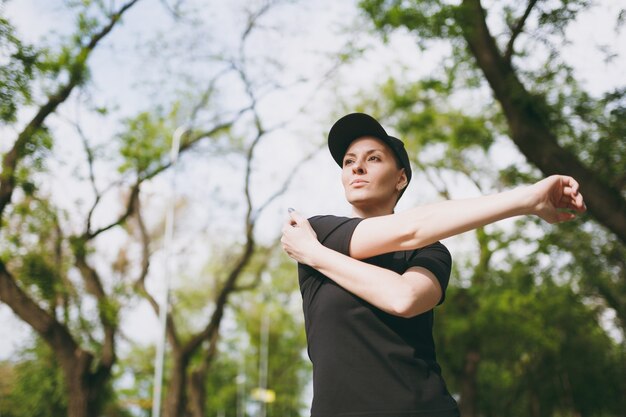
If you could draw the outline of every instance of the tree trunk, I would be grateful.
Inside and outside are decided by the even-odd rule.
[[[480,354],[476,349],[471,349],[466,353],[464,363],[464,371],[461,377],[460,397],[459,406],[461,416],[466,417],[476,417],[477,415],[477,373],[480,360]]]
[[[91,417],[100,415],[100,410],[104,402],[103,394],[106,382],[110,379],[110,368],[100,367],[95,371],[91,370],[93,362],[93,355],[80,349],[75,352],[75,359],[70,363],[60,362],[65,376],[68,405],[68,417]]]
[[[532,389],[529,395],[529,416],[532,417],[541,417],[541,404],[538,396]]]
[[[205,399],[207,394],[206,389],[206,382],[207,376],[217,352],[217,345],[220,335],[219,331],[216,331],[211,334],[209,341],[209,346],[206,353],[203,358],[202,362],[199,367],[191,372],[189,383],[189,412],[191,417],[205,417],[206,415]]]
[[[168,385],[167,394],[165,400],[163,417],[183,417],[187,403],[186,398],[187,379],[186,375],[189,362],[189,356],[175,351],[172,356],[173,364],[172,364],[170,380]]]
[[[511,138],[523,154],[546,175],[559,174],[571,175],[579,182],[589,210],[593,217],[614,233],[622,242],[626,244],[626,201],[618,189],[609,184],[581,163],[577,157],[559,145],[546,120],[542,113],[542,101],[528,92],[518,78],[512,66],[501,54],[487,26],[485,12],[478,0],[463,0],[461,12],[458,17],[460,26],[463,31],[463,35],[479,67],[484,74],[497,100],[501,105],[509,126]]]
[[[84,362],[84,354],[82,354],[83,358],[77,360],[78,364],[71,369],[67,370],[66,372],[68,409],[68,417],[88,417],[97,415],[94,411],[93,406],[90,407],[90,403],[89,399],[90,395],[90,390],[86,383],[88,379],[84,367],[80,364]]]
[[[251,226],[248,226],[246,246],[241,256],[229,274],[216,300],[216,306],[209,322],[203,330],[195,335],[186,343],[179,347],[174,349],[174,363],[166,400],[164,417],[181,417],[188,407],[187,396],[188,378],[186,377],[191,357],[198,352],[205,341],[209,341],[209,349],[205,361],[207,368],[215,355],[221,322],[230,296],[236,289],[235,284],[245,267],[249,262],[254,251],[255,245]]]
[[[205,407],[206,389],[206,379],[207,375],[206,368],[202,367],[199,369],[192,371],[189,382],[189,415],[192,417],[205,417],[206,413]]]

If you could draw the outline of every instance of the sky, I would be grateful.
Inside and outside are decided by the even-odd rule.
[[[288,128],[269,136],[259,151],[258,159],[264,173],[259,176],[259,201],[274,190],[273,185],[298,163],[298,155],[316,148],[311,142],[323,144],[325,133],[341,103],[334,102],[336,96],[348,97],[368,88],[390,73],[403,74],[414,79],[434,71],[445,48],[419,51],[411,34],[396,32],[388,44],[362,34],[355,38],[350,25],[359,25],[358,14],[354,1],[319,0],[315,2],[297,2],[283,7],[263,21],[263,35],[251,40],[249,55],[269,55],[287,65],[280,73],[282,81],[293,81],[304,76],[314,80],[299,87],[269,95],[260,109],[269,126],[297,114]],[[61,116],[51,120],[51,125],[68,141],[59,144],[58,172],[57,183],[50,184],[50,192],[67,203],[68,210],[76,210],[73,202],[84,190],[64,186],[66,180],[74,175],[73,162],[83,157],[74,132],[66,119],[80,119],[95,143],[106,143],[120,128],[119,120],[160,102],[177,88],[176,83],[168,83],[183,65],[201,73],[208,68],[185,60],[215,43],[236,44],[242,23],[241,10],[247,2],[206,2],[196,18],[211,20],[215,25],[198,37],[195,48],[168,49],[166,59],[155,51],[151,57],[145,46],[159,32],[168,38],[170,47],[188,34],[184,31],[170,32],[172,21],[160,0],[144,0],[124,17],[123,25],[117,28],[91,59],[92,79],[88,92],[97,104],[114,107],[111,117],[95,117],[84,110],[84,102],[73,100],[60,109]],[[594,94],[600,94],[618,85],[626,75],[626,41],[624,33],[614,33],[614,19],[620,6],[620,1],[604,0],[567,30],[572,43],[562,51],[587,89]],[[272,236],[287,207],[294,207],[306,215],[327,212],[346,215],[348,210],[338,178],[339,170],[323,150],[297,173],[289,193],[269,209],[260,228],[261,235]],[[213,193],[224,195],[240,184],[240,178],[228,178],[233,172],[232,161],[209,159],[211,163],[201,160],[188,160],[183,172],[201,179],[199,183],[177,183],[187,194],[197,196],[197,200],[191,200],[189,212],[193,214],[184,225],[200,223],[204,231],[219,233],[221,221],[228,222],[229,217],[213,208],[208,209],[201,203]],[[31,42],[53,42],[53,33],[67,35],[73,26],[73,20],[58,0],[11,0],[1,3],[2,11],[17,28],[21,37]],[[26,339],[27,327],[14,317],[6,306],[0,304],[0,360],[10,358]],[[331,67],[330,56],[351,40],[366,49],[360,59],[340,70],[333,79],[320,87],[315,81],[322,70]],[[146,305],[140,305],[124,325],[124,333],[138,335],[147,343],[155,339],[155,319]],[[147,184],[146,191],[154,205],[155,212],[162,213],[168,196],[170,176]],[[420,181],[413,181],[405,195],[422,193],[419,202],[437,199],[435,192],[419,187]],[[503,164],[520,157],[506,142],[500,148]],[[601,44],[618,52],[610,66],[596,50]],[[225,99],[225,107],[238,105],[243,91],[234,87],[232,96]],[[204,238],[193,234],[181,239],[180,246]],[[206,189],[203,179],[220,177],[220,183]],[[404,197],[399,207],[400,211],[414,204],[417,200]],[[465,197],[474,194],[458,184],[457,197]],[[307,110],[299,115],[294,111],[308,102]],[[102,212],[99,218],[106,224],[108,213]],[[12,137],[5,127],[0,133],[4,137]],[[109,178],[105,168],[101,167],[102,178]],[[8,143],[3,139],[0,150],[6,150]],[[161,82],[164,89],[155,91],[154,86]],[[29,115],[27,110],[19,116],[25,121]],[[407,75],[403,67],[412,68]]]

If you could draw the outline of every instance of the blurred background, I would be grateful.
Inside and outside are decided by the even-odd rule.
[[[397,208],[502,191],[558,172],[578,179],[589,210],[573,222],[552,226],[530,217],[514,218],[443,241],[453,254],[454,268],[445,303],[436,309],[436,345],[445,378],[465,417],[623,416],[626,403],[626,64],[625,7],[619,0],[360,0],[231,0],[0,0],[0,417],[52,416],[281,417],[307,416],[313,391],[295,263],[282,252],[279,241],[288,206],[306,215],[351,213],[340,184],[340,171],[326,151],[326,135],[334,120],[351,111],[369,112],[407,143],[415,177]]]

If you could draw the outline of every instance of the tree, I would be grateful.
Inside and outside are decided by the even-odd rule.
[[[221,349],[223,353],[215,362],[215,370],[209,373],[207,381],[208,391],[213,394],[206,397],[208,411],[215,412],[223,409],[227,415],[235,416],[239,408],[258,408],[261,404],[251,395],[259,385],[261,359],[265,351],[262,345],[264,325],[267,326],[267,387],[276,393],[275,401],[267,404],[266,416],[292,416],[299,415],[304,406],[302,402],[302,391],[309,379],[310,364],[304,356],[306,344],[301,313],[300,295],[296,289],[297,283],[293,276],[293,263],[277,250],[271,262],[272,266],[266,270],[260,284],[252,294],[241,294],[234,301],[232,307],[236,320],[238,332],[231,332],[224,335]]]
[[[185,169],[197,154],[215,164],[226,161],[236,167],[227,172],[240,179],[226,204],[217,198],[208,202],[238,224],[220,237],[220,250],[203,273],[213,286],[197,309],[198,325],[192,328],[181,315],[190,312],[175,302],[183,293],[174,291],[173,309],[169,312],[167,329],[172,354],[169,358],[167,376],[166,415],[203,415],[210,395],[213,362],[219,355],[220,328],[233,296],[256,287],[260,275],[267,268],[274,240],[258,242],[257,222],[290,185],[291,174],[265,188],[266,194],[256,193],[260,180],[254,177],[260,164],[255,152],[262,142],[289,124],[288,118],[270,126],[259,107],[265,98],[277,90],[289,88],[272,69],[273,78],[255,78],[260,67],[258,57],[246,56],[246,42],[255,32],[257,23],[277,2],[263,3],[258,9],[250,11],[233,56],[209,54],[210,70],[190,82],[191,88],[123,119],[112,140],[104,141],[99,132],[86,129],[79,117],[72,119],[57,110],[74,97],[85,112],[107,117],[109,110],[89,100],[89,68],[86,59],[102,37],[98,22],[93,16],[102,13],[114,24],[135,2],[129,3],[116,13],[108,13],[104,2],[77,3],[79,33],[67,45],[61,45],[59,54],[23,45],[12,33],[9,23],[3,20],[7,43],[17,51],[3,71],[13,77],[0,90],[8,99],[3,118],[19,126],[16,110],[34,110],[37,119],[22,132],[4,157],[0,189],[1,214],[0,299],[36,331],[51,348],[64,376],[68,416],[96,415],[117,398],[105,395],[118,360],[122,321],[141,296],[158,314],[159,306],[151,293],[155,262],[159,262],[162,227],[157,210],[148,210],[151,187],[158,186],[164,173],[173,167],[168,155],[174,130],[185,122],[189,130],[182,137],[179,168]],[[68,209],[46,191],[46,182],[56,172],[47,165],[56,158],[54,146],[66,138],[46,125],[53,119],[72,127],[86,158],[76,163],[76,186],[85,191],[75,209]],[[186,25],[180,8],[173,9],[173,21]],[[106,252],[119,244],[117,259],[111,259]],[[43,106],[37,106],[38,100],[46,97],[46,88],[53,92]],[[233,106],[233,85],[241,86]],[[189,74],[176,74],[189,81]],[[82,97],[71,94],[78,89]],[[124,247],[125,238],[133,242]],[[283,409],[294,410],[292,403]]]
[[[235,174],[242,179],[241,193],[235,198],[242,210],[243,216],[235,220],[241,225],[235,232],[236,236],[231,243],[226,239],[227,247],[216,248],[215,252],[225,251],[219,261],[211,260],[212,267],[208,273],[211,283],[212,292],[206,295],[211,301],[204,299],[196,308],[201,312],[198,325],[192,330],[187,325],[189,311],[180,308],[174,301],[167,315],[167,338],[171,351],[166,394],[164,401],[164,416],[170,417],[186,415],[200,417],[206,414],[207,396],[211,396],[212,367],[219,351],[220,329],[230,301],[236,293],[253,289],[258,285],[260,277],[268,266],[268,259],[277,243],[276,237],[269,245],[260,245],[257,241],[256,231],[258,219],[269,206],[287,190],[292,179],[297,171],[310,156],[304,156],[267,196],[257,203],[253,200],[255,155],[256,150],[269,135],[288,124],[290,120],[284,120],[273,126],[268,126],[264,120],[259,109],[265,95],[274,91],[266,86],[278,82],[273,79],[255,79],[252,61],[247,54],[247,43],[258,28],[259,22],[278,3],[265,3],[260,7],[249,12],[233,58],[221,60],[226,69],[218,77],[234,74],[244,93],[245,101],[237,115],[247,122],[240,121],[239,126],[245,123],[244,134],[236,134],[233,129],[224,130],[228,141],[221,150],[240,159]],[[158,121],[152,120],[148,114],[130,121],[130,137],[124,137],[122,141],[129,150],[125,166],[136,172],[136,177],[142,177],[151,163],[158,159],[151,155],[156,142],[150,131],[160,132]],[[145,282],[149,272],[149,255],[153,249],[151,239],[154,234],[145,227],[142,210],[138,209],[135,213],[137,238],[141,243],[144,259],[142,271],[135,285],[139,292],[150,304],[158,316],[160,307],[154,297],[146,288]],[[194,107],[194,112],[212,108],[217,79],[210,81]],[[183,148],[192,146],[198,135],[193,130],[183,143]],[[144,133],[136,136],[136,126],[142,126]],[[227,87],[233,89],[232,77]],[[211,310],[210,314],[205,314],[208,306]],[[162,150],[156,149],[157,154],[162,155]],[[189,119],[194,120],[195,113]]]
[[[263,262],[267,264],[262,271],[262,277],[256,277],[258,270],[256,266],[243,274],[242,278],[249,282],[260,281],[248,291],[233,293],[224,314],[224,323],[209,368],[203,368],[205,351],[200,351],[192,357],[190,364],[186,414],[195,415],[199,407],[205,415],[214,415],[222,413],[226,416],[235,416],[247,409],[248,414],[260,404],[251,395],[259,385],[260,335],[261,319],[264,314],[270,314],[268,361],[268,387],[276,393],[276,401],[268,405],[268,416],[299,415],[302,408],[302,391],[309,379],[310,364],[304,356],[306,343],[304,335],[299,294],[295,289],[297,283],[293,277],[293,264],[275,247],[268,259],[256,256],[253,263]],[[126,381],[124,387],[116,391],[122,402],[133,408],[140,410],[141,415],[149,416],[153,389],[153,352],[138,344],[127,356],[119,359],[123,374],[119,376],[120,381]],[[181,317],[186,317],[188,321],[197,321],[209,295],[213,293],[214,279],[213,274],[206,273],[203,277],[189,277],[173,297],[177,303],[176,313]],[[166,369],[171,369],[172,356],[168,356]],[[209,268],[219,270],[224,267],[217,263]],[[184,323],[179,321],[178,331],[183,332]]]
[[[33,177],[41,170],[46,151],[52,146],[53,140],[45,125],[47,118],[87,79],[88,71],[87,60],[93,51],[118,23],[123,15],[138,2],[134,0],[126,3],[116,10],[99,9],[104,16],[100,19],[88,17],[89,6],[79,13],[79,29],[69,44],[56,56],[26,45],[16,39],[9,23],[3,18],[1,22],[1,42],[9,46],[9,63],[2,68],[2,74],[11,75],[3,79],[0,88],[3,99],[2,117],[4,122],[15,122],[17,109],[20,103],[35,103],[32,85],[37,76],[45,78],[52,86],[28,123],[20,130],[11,147],[3,156],[0,178],[0,225],[4,249],[0,261],[0,299],[10,307],[16,315],[27,323],[49,344],[63,372],[67,388],[68,416],[95,415],[101,407],[100,396],[109,380],[115,359],[115,344],[117,325],[117,309],[106,296],[99,275],[86,261],[86,244],[106,229],[94,231],[88,226],[86,231],[80,235],[69,237],[75,257],[75,266],[81,273],[86,287],[98,305],[98,319],[103,335],[102,339],[91,346],[76,336],[70,319],[71,311],[66,301],[72,296],[67,277],[67,266],[62,259],[64,237],[60,233],[59,219],[48,203],[36,195],[36,182]],[[46,233],[42,242],[26,241],[40,232]],[[58,305],[63,311],[63,317],[58,317]]]
[[[40,339],[36,339],[34,345],[23,350],[20,355],[20,359],[16,363],[6,362],[2,363],[2,382],[7,385],[2,389],[0,411],[3,416],[15,417],[30,416],[50,417],[67,414],[67,400],[63,375],[56,361],[52,352]]]
[[[622,140],[624,129],[624,89],[619,87],[598,98],[584,91],[574,76],[574,71],[559,55],[559,49],[569,41],[565,37],[565,27],[593,5],[585,1],[544,2],[532,0],[525,3],[499,2],[490,8],[488,26],[487,13],[478,0],[466,0],[454,6],[443,1],[409,2],[367,0],[359,4],[382,33],[398,28],[405,28],[412,32],[422,46],[439,41],[449,42],[453,48],[441,74],[434,74],[428,82],[449,94],[489,87],[496,101],[486,104],[495,133],[507,134],[526,159],[545,175],[559,172],[571,175],[579,180],[591,215],[604,229],[592,222],[576,223],[578,237],[568,234],[570,242],[556,238],[576,264],[584,264],[592,248],[596,248],[598,262],[607,274],[582,274],[583,289],[590,295],[601,297],[608,306],[617,312],[618,325],[624,330],[626,313],[624,281],[626,272],[618,257],[624,251],[625,195],[623,176],[626,151]],[[500,179],[512,185],[533,180],[539,176],[526,166],[511,166]],[[421,100],[403,93],[404,102],[398,108],[418,113],[412,119],[420,119],[419,108],[411,105]],[[404,117],[406,130],[419,135],[420,125],[409,117]],[[573,241],[586,243],[586,247],[571,245]],[[498,104],[498,112],[489,104]],[[621,25],[622,19],[618,17],[616,26]],[[582,272],[586,269],[581,265],[577,271]],[[507,122],[502,130],[501,120]],[[610,250],[600,249],[608,245]]]
[[[545,174],[567,173],[578,179],[584,192],[589,210],[596,220],[613,232],[622,242],[626,243],[626,203],[623,172],[596,172],[595,167],[599,160],[607,157],[606,152],[591,153],[589,158],[578,156],[569,144],[563,126],[570,119],[568,133],[577,133],[583,137],[595,130],[595,134],[587,136],[591,146],[602,147],[601,141],[619,142],[619,132],[623,131],[623,91],[617,90],[601,100],[611,103],[598,118],[592,119],[586,109],[576,107],[575,93],[568,97],[565,90],[550,94],[555,89],[553,83],[563,81],[576,87],[569,67],[558,61],[558,44],[566,42],[562,37],[565,27],[590,5],[586,0],[565,0],[557,2],[530,0],[524,4],[508,3],[501,5],[502,11],[499,24],[506,28],[508,37],[499,43],[487,23],[487,13],[479,0],[464,0],[458,5],[450,5],[443,1],[413,2],[366,0],[359,3],[380,30],[403,27],[415,33],[421,41],[440,39],[450,40],[456,47],[455,64],[467,63],[480,71],[500,105],[508,125],[510,137],[525,157]],[[525,55],[531,55],[540,59],[533,51],[543,50],[542,45],[548,45],[544,68],[537,76],[524,69]],[[624,164],[624,148],[618,145],[612,157],[618,167]],[[574,119],[582,113],[589,125],[577,130]],[[529,29],[530,18],[536,18],[534,29]],[[523,37],[526,43],[523,47],[518,47]],[[594,100],[585,95],[587,103]]]

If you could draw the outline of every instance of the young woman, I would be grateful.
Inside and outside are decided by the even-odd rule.
[[[342,180],[346,198],[352,207],[352,217],[318,216],[307,219],[290,209],[290,217],[283,229],[282,245],[287,254],[298,262],[299,281],[302,294],[309,356],[313,364],[313,390],[312,417],[445,417],[459,415],[456,403],[447,390],[436,358],[432,332],[434,307],[443,302],[451,268],[451,257],[439,240],[506,218],[518,215],[536,215],[551,223],[569,220],[586,209],[576,181],[571,177],[554,175],[532,185],[501,193],[477,198],[424,205],[399,213],[394,213],[394,207],[411,179],[412,173],[407,153],[401,140],[388,135],[376,119],[361,113],[352,113],[338,120],[329,131],[329,148],[334,159],[342,168]]]

